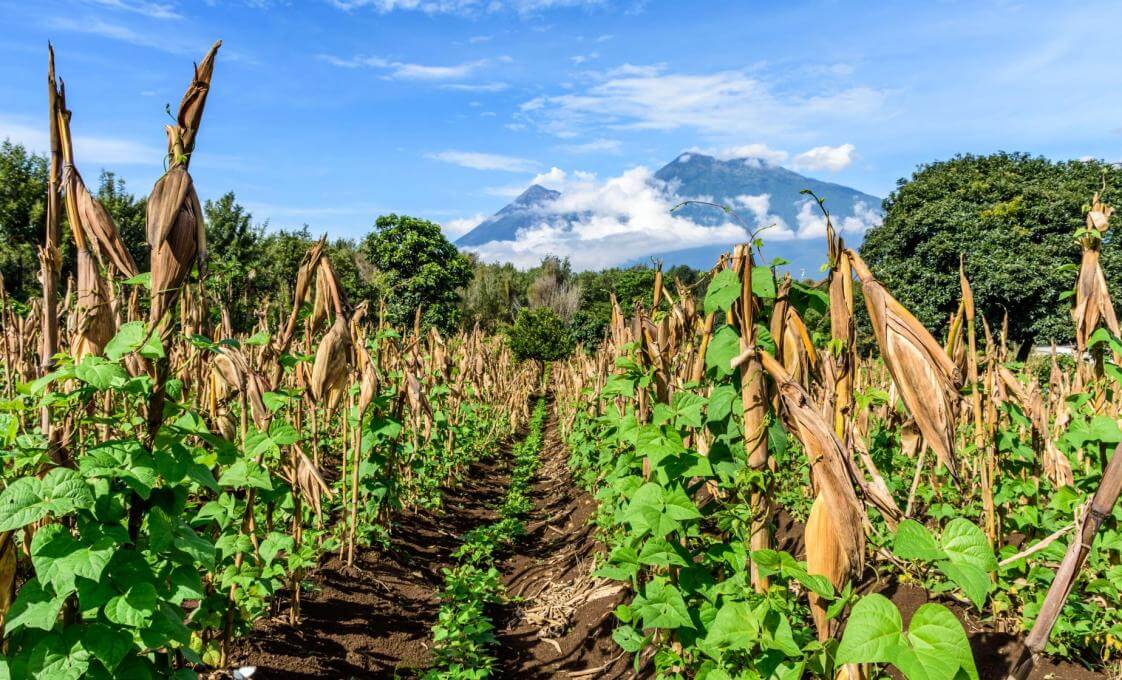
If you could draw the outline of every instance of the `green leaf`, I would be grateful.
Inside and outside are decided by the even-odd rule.
[[[740,297],[742,288],[740,278],[736,271],[726,268],[713,277],[709,284],[704,301],[704,310],[707,314],[713,312],[729,310],[735,301]]]
[[[676,565],[681,566],[689,566],[687,560],[680,555],[673,545],[664,538],[654,537],[645,542],[638,558],[640,563],[649,565],[660,566]]]
[[[912,617],[908,632],[909,653],[900,653],[894,664],[911,680],[954,680],[962,670],[972,680],[978,680],[978,675],[967,636],[961,625],[950,610],[940,604],[928,603],[920,607]]]
[[[111,672],[115,669],[134,647],[132,635],[125,631],[100,623],[94,623],[85,627],[82,633],[82,645]]]
[[[66,600],[66,595],[56,595],[44,589],[37,578],[32,578],[21,587],[5,619],[4,631],[7,636],[22,628],[33,628],[43,630],[51,630],[57,621],[62,607]]]
[[[236,461],[224,472],[218,481],[220,486],[239,488],[253,487],[272,491],[273,485],[268,472],[261,466],[250,460],[243,458]]]
[[[645,628],[654,628],[673,629],[692,626],[689,612],[678,588],[660,576],[645,585],[642,595],[636,597],[632,605],[635,612],[642,620]]]
[[[946,559],[947,555],[942,551],[929,531],[920,523],[911,519],[905,519],[899,525],[893,543],[892,550],[895,555],[903,559],[931,561]]]
[[[963,673],[972,680],[978,679],[969,642],[961,625],[950,610],[939,604],[929,603],[920,607],[913,616],[906,636],[903,632],[901,617],[894,604],[882,595],[872,594],[861,599],[853,608],[835,658],[838,664],[861,663],[891,663],[899,669],[908,680],[956,680]]]
[[[750,650],[757,644],[760,634],[760,623],[747,602],[736,601],[732,602],[724,601],[709,628],[704,642],[706,646],[718,652],[729,650]],[[720,659],[719,653],[714,657]]]
[[[631,653],[638,653],[646,644],[647,640],[637,631],[632,626],[624,625],[615,629],[612,634],[613,640],[624,650]]]
[[[707,349],[705,359],[707,368],[716,368],[718,375],[724,376],[732,374],[733,370],[730,366],[731,360],[740,354],[740,337],[732,327],[724,325],[714,334]]]
[[[107,344],[104,352],[106,357],[111,361],[118,361],[123,357],[137,350],[147,335],[147,330],[143,321],[133,321],[121,325],[116,335]]]
[[[246,345],[254,345],[258,346],[267,344],[270,339],[270,334],[265,331],[258,331],[258,332],[247,338],[242,341]]]
[[[151,272],[142,272],[121,282],[126,285],[139,285],[149,289],[151,288]]]
[[[757,266],[753,266],[751,272],[751,285],[753,294],[759,298],[774,299],[777,295],[773,273],[769,268]]]
[[[66,595],[77,590],[76,577],[83,577],[95,582],[100,580],[116,549],[116,543],[109,536],[102,536],[89,546],[72,537],[69,530],[58,524],[51,524],[38,530],[33,537],[31,547],[31,557],[38,579],[42,582],[49,582],[57,595]]]
[[[47,514],[48,509],[40,500],[41,480],[35,477],[23,477],[12,482],[0,495],[0,531],[9,531],[26,525],[39,520]]]
[[[107,603],[104,609],[105,616],[110,622],[134,628],[143,628],[150,622],[155,611],[158,596],[154,586],[146,581],[131,586],[126,593],[113,598]]]
[[[66,468],[53,468],[42,480],[32,477],[18,478],[0,494],[0,531],[12,530],[36,521],[50,514],[62,516],[80,509],[93,508],[94,498],[89,486],[76,471]]]
[[[130,377],[120,365],[95,355],[87,355],[75,368],[75,377],[99,390],[105,390],[123,386]]]
[[[902,642],[903,623],[899,612],[894,604],[882,595],[875,593],[862,598],[852,609],[843,636],[836,653],[836,660],[839,665],[851,663],[879,663],[892,662],[896,657]]]
[[[89,668],[91,655],[83,646],[79,637],[72,631],[62,634],[51,634],[42,638],[31,651],[27,667],[31,677],[44,680],[77,680],[85,675]]]
[[[940,541],[943,552],[947,554],[947,560],[939,562],[937,566],[953,581],[960,586],[969,599],[980,608],[984,605],[986,597],[992,587],[990,574],[997,570],[998,563],[983,531],[975,524],[964,518],[956,518],[946,526]]]

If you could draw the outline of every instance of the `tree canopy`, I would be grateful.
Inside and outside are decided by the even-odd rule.
[[[18,298],[24,298],[38,286],[38,262],[35,245],[42,241],[46,210],[45,201],[48,169],[46,159],[41,156],[29,153],[23,146],[4,141],[0,145],[0,246],[0,270],[8,290]]]
[[[875,274],[923,324],[943,332],[959,301],[958,264],[962,253],[978,310],[996,330],[1008,311],[1010,340],[1020,343],[1070,342],[1074,334],[1067,301],[1062,294],[1074,285],[1081,250],[1072,237],[1084,223],[1084,207],[1105,182],[1107,201],[1122,188],[1122,170],[1094,161],[1057,162],[1020,153],[998,153],[990,155],[963,155],[920,167],[910,179],[900,180],[895,191],[886,199],[884,224],[869,231],[860,250]],[[1117,215],[1103,247],[1102,262],[1110,288],[1117,294],[1122,278],[1122,260],[1113,235],[1118,226]]]
[[[508,343],[515,356],[520,360],[531,359],[542,361],[551,361],[561,359],[569,355],[574,348],[568,325],[551,307],[538,307],[533,309],[522,308],[513,326],[507,330]]]
[[[471,264],[443,234],[439,225],[429,221],[404,215],[390,214],[377,217],[374,231],[367,235],[360,245],[360,251],[375,268],[375,276],[379,289],[384,291],[388,320],[399,326],[411,324],[417,310],[421,309],[423,323],[447,331],[457,327],[460,313],[458,290],[467,284],[472,276]]]

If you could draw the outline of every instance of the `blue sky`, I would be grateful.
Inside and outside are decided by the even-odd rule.
[[[165,103],[177,104],[196,60],[216,37],[224,41],[192,170],[204,199],[232,189],[259,221],[356,238],[366,232],[379,212],[405,212],[442,222],[453,236],[500,207],[541,173],[552,180],[610,182],[641,166],[653,172],[685,149],[740,150],[882,197],[918,164],[964,152],[1021,150],[1058,158],[1122,159],[1122,63],[1116,41],[1122,2],[670,2],[623,0],[59,0],[31,3],[0,0],[0,135],[44,150],[46,41],[52,39],[74,117],[78,165],[89,178],[102,166],[119,172],[135,193],[146,193],[161,170]]]

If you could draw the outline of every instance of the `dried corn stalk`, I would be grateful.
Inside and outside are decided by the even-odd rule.
[[[861,258],[850,249],[847,254],[862,284],[866,304],[877,342],[892,379],[924,438],[954,478],[958,480],[957,460],[954,448],[954,409],[961,381],[961,373],[926,328],[877,281]]]
[[[1086,218],[1086,226],[1079,239],[1082,249],[1082,260],[1075,290],[1074,302],[1071,313],[1075,328],[1076,345],[1081,355],[1086,351],[1089,338],[1102,321],[1114,336],[1118,336],[1120,332],[1119,324],[1113,307],[1100,261],[1102,240],[1109,227],[1109,220],[1113,212],[1113,207],[1102,202],[1099,193],[1095,193]]]
[[[169,169],[156,183],[147,203],[147,238],[151,251],[151,278],[152,296],[150,322],[152,326],[162,323],[166,314],[172,309],[179,295],[179,289],[197,262],[201,273],[205,266],[206,245],[204,215],[188,169],[212,76],[215,57],[221,41],[215,43],[195,69],[195,75],[180,104],[176,126],[167,126]]]
[[[773,356],[761,351],[758,355],[763,367],[777,384],[781,417],[787,430],[801,443],[811,465],[811,479],[816,496],[805,529],[808,572],[826,576],[839,590],[846,582],[864,569],[864,509],[856,494],[849,472],[849,456],[840,440],[814,405],[808,393],[793,378]],[[817,596],[809,593],[810,606],[820,640],[826,640],[836,632],[836,621],[827,621],[826,608]]]

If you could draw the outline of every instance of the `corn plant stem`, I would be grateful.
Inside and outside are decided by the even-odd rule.
[[[1071,543],[1058,569],[1033,626],[1025,640],[1023,648],[1009,675],[1009,680],[1025,680],[1033,669],[1036,659],[1043,651],[1081,569],[1089,554],[1096,534],[1103,521],[1110,515],[1122,488],[1122,444],[1118,444],[1104,472],[1098,488],[1092,498],[1089,509],[1081,520],[1075,539]]]
[[[60,198],[62,162],[58,115],[61,104],[60,90],[56,83],[53,47],[48,44],[49,60],[48,72],[50,139],[50,159],[47,198],[47,209],[44,247],[40,253],[43,302],[42,331],[40,354],[40,376],[49,373],[53,365],[53,358],[58,350],[58,313],[57,304],[59,273],[60,221],[61,205]],[[49,441],[48,452],[55,463],[63,463],[59,442],[60,433],[55,432],[52,427],[49,407],[45,405],[40,408],[40,428]]]
[[[921,477],[924,463],[927,446],[921,441],[917,458],[917,462],[911,486],[905,511],[905,517],[911,517],[914,505],[914,502]]]

